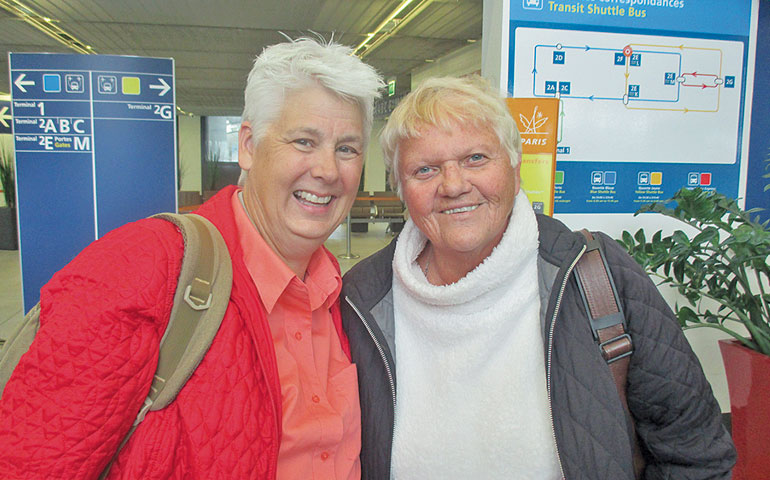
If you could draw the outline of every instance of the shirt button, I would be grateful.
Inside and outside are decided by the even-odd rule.
[[[329,457],[329,453],[327,452],[323,452],[320,456],[320,457],[322,461],[326,461]]]
[[[302,335],[301,332],[296,332],[294,336],[297,341],[300,341],[302,339]]]
[[[313,395],[312,398],[311,398],[314,403],[319,403],[320,401],[320,399],[318,395]]]

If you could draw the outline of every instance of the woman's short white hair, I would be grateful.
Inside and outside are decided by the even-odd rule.
[[[384,83],[374,68],[352,55],[352,48],[332,42],[304,37],[267,47],[256,58],[248,77],[245,89],[245,105],[241,121],[248,121],[252,128],[255,145],[263,138],[270,125],[278,119],[284,104],[287,94],[316,84],[326,88],[337,95],[356,104],[362,113],[365,145],[370,137],[373,115],[373,103]]]
[[[402,140],[419,137],[421,129],[425,127],[437,127],[450,131],[460,125],[471,125],[476,128],[488,128],[495,133],[514,167],[520,162],[521,152],[521,137],[504,100],[494,88],[482,77],[476,75],[462,78],[448,77],[428,78],[404,98],[394,110],[380,135],[380,143],[392,188],[401,195],[400,180],[398,170],[398,145]]]

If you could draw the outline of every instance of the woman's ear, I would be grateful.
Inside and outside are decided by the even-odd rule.
[[[252,166],[254,159],[254,152],[255,146],[253,140],[253,131],[249,122],[243,121],[239,130],[238,151],[238,161],[239,165],[243,170],[248,171]]]
[[[518,195],[520,189],[521,179],[520,173],[521,163],[521,154],[520,156],[520,160],[516,167],[514,169],[514,195]]]

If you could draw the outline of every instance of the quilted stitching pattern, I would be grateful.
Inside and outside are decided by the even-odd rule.
[[[607,260],[615,280],[636,350],[631,360],[628,379],[628,401],[640,436],[649,456],[645,479],[686,479],[729,478],[729,468],[734,463],[735,453],[728,435],[722,426],[719,409],[698,362],[669,308],[648,277],[614,241],[602,234]],[[555,333],[552,373],[554,421],[565,475],[570,479],[633,479],[630,462],[630,450],[624,413],[608,368],[598,353],[574,279],[570,279],[564,295]],[[547,260],[560,262],[567,257],[575,242],[566,239],[573,235],[549,222],[541,222],[541,238],[553,239]]]
[[[629,406],[637,419],[637,429],[653,459],[646,472],[647,478],[670,478],[685,479],[708,478],[730,478],[724,471],[734,463],[735,453],[731,442],[721,423],[721,413],[710,386],[703,374],[698,360],[677,323],[673,313],[654,288],[654,284],[635,262],[622,262],[626,255],[614,241],[606,246],[608,260],[613,266],[613,274],[620,279],[625,288],[619,289],[637,350],[632,359],[628,380]],[[693,463],[701,468],[692,468]]]
[[[167,286],[166,278],[179,270],[179,255],[169,255],[174,251],[181,251],[182,246],[172,226],[157,220],[146,220],[109,234],[87,248],[53,278],[41,291],[41,328],[29,352],[23,357],[9,382],[0,405],[0,451],[7,452],[0,461],[0,472],[12,478],[85,478],[105,464],[108,453],[114,451],[132,420],[124,412],[137,412],[147,389],[157,361],[157,345],[165,325],[174,285]],[[137,282],[126,282],[125,278],[136,278]],[[156,247],[151,249],[144,248],[147,243]]]
[[[129,428],[144,399],[157,362],[158,342],[165,328],[174,293],[182,252],[182,238],[170,223],[155,219],[141,221],[118,229],[91,245],[49,282],[42,294],[41,329],[29,353],[25,356],[7,386],[0,405],[0,470],[3,479],[97,478]],[[231,301],[219,331],[206,357],[170,407],[148,414],[120,454],[110,472],[109,479],[143,479],[274,478],[279,439],[280,403],[272,402],[278,383],[270,337],[265,335],[264,313],[238,253],[236,233],[228,204],[233,190],[229,187],[200,210],[221,230],[234,260],[234,281]]]
[[[630,464],[625,460],[630,459],[630,444],[626,438],[626,427],[621,403],[608,367],[599,355],[583,311],[582,303],[576,293],[576,286],[571,285],[563,297],[562,312],[569,312],[569,316],[561,315],[557,320],[554,344],[552,395],[555,410],[567,415],[555,414],[555,426],[558,438],[566,438],[565,444],[579,446],[579,448],[560,448],[563,466],[568,479],[631,479]],[[585,465],[592,465],[590,470]]]

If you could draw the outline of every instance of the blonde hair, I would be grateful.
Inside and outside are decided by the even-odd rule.
[[[404,98],[394,110],[380,135],[380,143],[392,188],[400,194],[400,180],[398,172],[398,145],[402,140],[419,137],[421,127],[438,127],[449,131],[459,125],[471,125],[476,128],[488,128],[496,134],[504,151],[508,154],[512,166],[516,167],[520,161],[521,151],[521,140],[519,132],[503,98],[491,86],[486,80],[477,75],[462,78],[448,77],[428,78]]]

